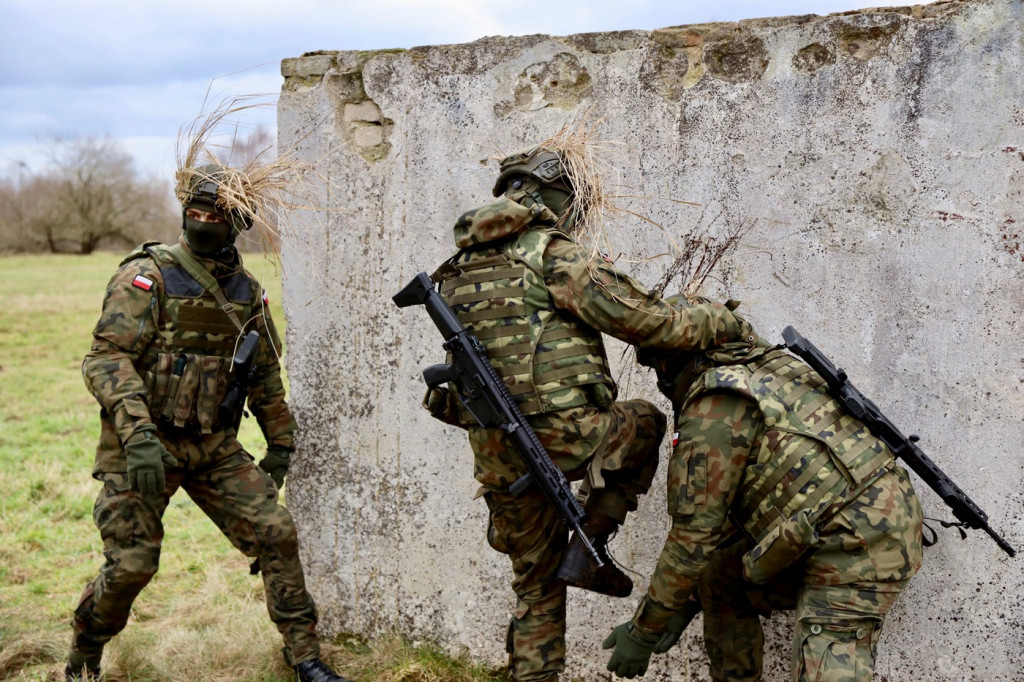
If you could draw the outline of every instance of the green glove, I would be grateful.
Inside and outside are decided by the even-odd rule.
[[[146,496],[154,496],[166,490],[165,468],[174,468],[178,463],[164,446],[156,434],[156,425],[149,424],[141,427],[132,434],[124,445],[127,461],[127,470],[130,489]]]
[[[701,613],[701,604],[695,593],[684,603],[681,610],[675,613],[668,623],[668,628],[658,641],[654,647],[653,652],[660,654],[667,652],[676,645],[682,633],[697,614]]]
[[[281,446],[272,445],[267,447],[267,454],[259,463],[259,467],[265,471],[274,481],[279,488],[283,485],[284,479],[288,469],[290,458],[290,450]]]
[[[647,670],[652,652],[659,639],[658,635],[649,635],[634,630],[631,622],[626,622],[616,627],[604,641],[602,647],[606,649],[615,648],[607,665],[607,670],[615,673],[619,677],[625,677],[631,679],[637,676],[643,676]]]

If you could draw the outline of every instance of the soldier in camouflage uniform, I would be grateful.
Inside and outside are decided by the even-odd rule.
[[[667,349],[700,349],[744,334],[741,323],[722,305],[708,305],[677,311],[601,258],[595,259],[574,240],[573,184],[556,152],[540,148],[504,159],[493,194],[498,201],[463,214],[454,226],[457,253],[433,275],[443,297],[483,344],[489,358],[552,459],[570,480],[583,480],[581,494],[587,517],[582,527],[605,560],[599,568],[577,536],[569,540],[567,528],[536,485],[517,497],[508,488],[527,471],[510,439],[498,428],[481,428],[444,387],[429,390],[424,403],[434,416],[467,429],[474,456],[474,470],[490,512],[487,538],[492,548],[511,557],[518,601],[506,642],[513,677],[521,682],[552,682],[564,668],[566,584],[615,596],[627,596],[633,587],[629,578],[614,566],[604,549],[608,538],[647,490],[655,472],[666,419],[653,404],[640,400],[618,402],[601,335],[609,334],[631,344]]]
[[[791,669],[793,681],[870,682],[874,670],[875,652],[885,615],[922,562],[922,510],[905,470],[896,465],[891,451],[827,394],[825,382],[808,366],[782,349],[759,341],[754,344],[731,343],[699,353],[639,352],[639,362],[656,368],[660,390],[672,400],[676,416],[675,445],[668,472],[668,510],[673,523],[646,594],[632,620],[617,627],[605,642],[605,648],[615,648],[607,668],[628,679],[644,673],[652,652],[664,652],[676,642],[689,619],[703,606],[706,645],[713,679],[737,682],[761,679],[763,638],[759,617],[775,609],[796,609]]]
[[[226,210],[217,198],[222,168],[208,165],[183,208],[183,236],[175,246],[148,241],[125,258],[109,283],[91,349],[81,366],[85,382],[101,406],[101,433],[92,475],[103,484],[94,507],[94,519],[103,540],[105,561],[97,577],[85,588],[73,617],[73,637],[66,673],[67,680],[98,679],[102,647],[125,626],[134,599],[156,573],[164,531],[161,520],[172,495],[181,487],[242,553],[255,559],[263,577],[269,614],[285,640],[284,655],[303,680],[344,681],[319,660],[315,605],[305,586],[293,520],[276,499],[287,470],[296,425],[287,405],[276,351],[282,347],[257,280],[244,269],[233,239],[248,223],[235,211]],[[235,437],[245,397],[232,413],[220,407],[230,384],[239,379],[231,361],[242,336],[253,330],[259,333],[248,393],[248,409],[258,420],[267,442],[267,453],[258,466]]]

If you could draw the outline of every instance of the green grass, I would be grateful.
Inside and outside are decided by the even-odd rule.
[[[103,562],[100,539],[90,515],[99,484],[89,477],[98,428],[98,407],[81,380],[80,363],[88,349],[106,285],[122,254],[99,253],[88,256],[41,255],[0,257],[0,501],[0,680],[57,680],[64,663],[70,633],[69,620],[79,594]],[[266,614],[261,580],[248,575],[248,563],[183,493],[172,499],[164,519],[166,534],[159,573],[136,601],[128,627],[108,645],[103,662],[105,680],[142,682],[209,681],[281,682],[292,679],[280,655],[281,639]],[[471,682],[507,679],[502,675],[466,660],[452,659],[435,647],[412,647],[397,637],[381,642],[334,641],[324,643],[324,658],[356,682]],[[283,334],[279,272],[256,255],[247,255],[246,266],[265,282],[275,320]],[[257,425],[246,419],[239,437],[251,453],[260,454],[265,447]]]

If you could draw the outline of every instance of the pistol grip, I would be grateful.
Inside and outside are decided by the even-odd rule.
[[[441,384],[446,383],[452,380],[452,365],[442,363],[429,366],[423,370],[422,375],[428,387],[433,388]]]

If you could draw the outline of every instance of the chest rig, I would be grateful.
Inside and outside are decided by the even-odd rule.
[[[157,313],[157,333],[140,357],[136,367],[147,387],[149,408],[152,418],[163,426],[192,429],[202,433],[210,433],[219,427],[218,410],[229,383],[232,360],[241,331],[255,311],[258,300],[258,287],[242,269],[216,281],[220,291],[216,296],[183,265],[179,246],[170,247],[159,244],[145,244],[140,255],[149,255],[159,267],[163,286]]]
[[[590,404],[610,403],[614,395],[614,387],[600,334],[554,307],[543,277],[543,255],[551,239],[566,238],[558,229],[531,229],[490,248],[463,249],[435,274],[440,280],[440,293],[464,325],[471,329],[484,347],[490,361],[524,414],[528,416]],[[465,426],[476,422],[460,406],[459,419]]]
[[[891,451],[861,423],[849,415],[826,392],[826,383],[803,362],[782,351],[775,350],[768,353],[754,365],[721,367],[708,371],[691,391],[687,402],[701,393],[726,390],[739,393],[756,401],[764,419],[765,431],[759,442],[755,461],[747,466],[733,510],[734,521],[756,540],[763,540],[799,513],[811,525],[827,518],[856,496],[895,462]]]

